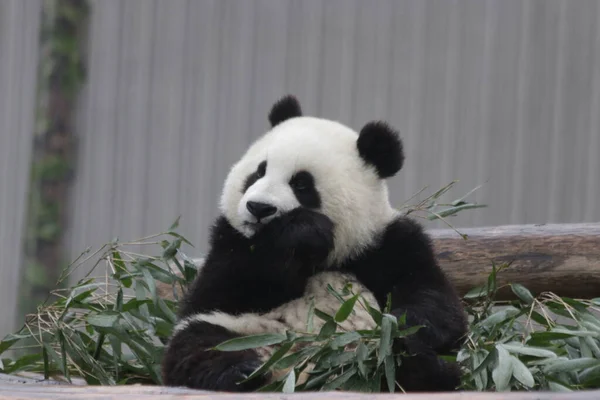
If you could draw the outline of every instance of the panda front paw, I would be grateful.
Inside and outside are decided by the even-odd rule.
[[[325,260],[333,248],[334,242],[333,222],[328,217],[321,213],[304,208],[297,208],[270,222],[261,233],[261,244],[277,254],[286,254],[309,264],[318,264]]]
[[[172,354],[168,354],[163,370],[165,385],[170,386],[183,386],[195,389],[203,390],[231,392],[249,392],[254,391],[266,384],[269,378],[268,374],[255,377],[249,380],[245,381],[262,363],[258,355],[253,352],[225,352],[218,354],[213,351],[206,351],[206,349],[199,349],[197,354],[193,354],[189,357],[174,358]],[[212,353],[211,357],[205,356]]]
[[[213,390],[217,391],[240,392],[249,392],[258,389],[266,383],[266,377],[257,377],[245,382],[244,381],[257,369],[261,366],[261,362],[253,360],[247,360],[236,364],[231,365],[222,370],[215,380]]]

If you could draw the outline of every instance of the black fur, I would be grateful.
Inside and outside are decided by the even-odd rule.
[[[306,171],[299,171],[294,175],[290,181],[290,185],[293,190],[296,197],[301,205],[305,207],[316,209],[321,206],[321,200],[318,191],[316,190],[314,178],[312,174]]]
[[[399,316],[406,312],[408,325],[426,325],[417,334],[395,344],[395,348],[410,354],[397,369],[397,380],[406,391],[452,391],[460,384],[460,371],[455,365],[440,361],[437,355],[457,348],[466,331],[466,320],[458,297],[436,262],[430,241],[418,224],[408,219],[400,218],[388,226],[382,233],[377,245],[357,258],[337,267],[351,272],[373,292],[383,309],[388,292],[392,295],[393,314]],[[300,208],[270,222],[252,239],[247,239],[230,226],[224,217],[219,218],[212,230],[211,249],[199,276],[182,305],[180,317],[202,312],[218,310],[231,314],[266,311],[301,296],[308,278],[323,268],[323,262],[333,247],[333,225],[327,217],[305,208]],[[253,388],[231,384],[249,371],[260,360],[254,351],[232,352],[207,351],[210,347],[235,336],[232,332],[204,323],[192,324],[171,338],[163,362],[163,377],[166,385],[182,385],[200,389],[247,391]]]
[[[360,155],[366,163],[375,167],[379,175],[382,179],[392,177],[402,168],[404,161],[403,146],[401,141],[397,132],[384,122],[379,121],[377,122],[371,122],[365,125],[360,132],[357,142],[358,151]]]
[[[302,112],[301,107],[298,101],[294,96],[289,95],[282,98],[275,103],[272,108],[268,116],[270,122],[272,127],[274,127],[282,122],[291,118],[298,117],[302,116]]]
[[[241,384],[237,384],[245,379],[256,369],[261,365],[254,351],[249,350],[234,352],[207,351],[205,350],[236,336],[221,327],[202,322],[194,322],[179,334],[174,336],[169,343],[170,351],[164,359],[162,366],[165,380],[168,385],[189,387],[232,392],[255,390],[266,383],[268,376],[260,377]]]
[[[246,178],[243,189],[243,193],[244,193],[259,179],[265,175],[267,166],[267,162],[266,161],[262,161],[258,166],[256,171],[251,174]]]

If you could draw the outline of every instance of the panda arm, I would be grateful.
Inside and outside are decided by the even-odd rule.
[[[385,305],[388,294],[391,294],[392,314],[399,317],[405,313],[407,326],[424,325],[417,333],[395,343],[395,351],[409,353],[397,370],[396,380],[406,391],[452,391],[460,384],[460,368],[456,365],[439,359],[438,354],[455,349],[460,343],[466,332],[466,318],[459,298],[435,260],[435,255],[430,240],[417,223],[409,219],[402,218],[391,224],[382,237],[379,245],[357,264],[357,276],[373,291],[381,306]]]
[[[314,253],[301,248],[308,242],[321,246],[319,238],[327,229],[321,223],[319,232],[310,231],[310,219],[316,217],[310,213],[294,213],[285,219],[270,224],[257,240],[248,240],[235,231],[223,217],[215,224],[211,237],[211,249],[198,277],[190,289],[182,305],[179,322],[167,346],[162,367],[165,384],[173,386],[183,385],[195,388],[212,390],[245,391],[263,384],[268,377],[254,380],[242,385],[237,385],[264,361],[260,352],[255,350],[228,352],[209,350],[226,340],[248,334],[285,331],[283,324],[255,314],[273,309],[302,295],[310,272],[304,267],[312,258],[306,256]]]
[[[178,326],[179,330],[171,337],[162,361],[162,375],[165,386],[185,386],[197,389],[235,392],[242,391],[254,390],[266,383],[268,377],[262,376],[244,383],[240,383],[262,364],[262,359],[258,351],[252,349],[232,352],[225,352],[210,349],[224,341],[240,336],[223,327],[199,320],[190,320],[183,323],[186,326]]]
[[[210,251],[196,281],[191,286],[181,308],[180,315],[182,317],[195,313],[216,310],[234,314],[251,311],[256,312],[270,310],[302,294],[308,277],[303,271],[303,262],[291,252],[277,251],[276,246],[280,232],[276,235],[268,231],[261,233],[261,237],[251,240],[243,236],[230,225],[225,218],[220,217],[214,225],[211,234]],[[284,222],[276,221],[279,226]]]
[[[407,325],[425,325],[416,335],[421,341],[439,352],[446,352],[456,347],[466,332],[466,319],[461,302],[453,287],[437,263],[431,241],[419,224],[407,218],[400,218],[389,226],[377,250],[372,252],[371,262],[365,263],[371,267],[368,278],[380,302],[384,304],[388,293],[391,294],[393,314],[399,316],[406,313]]]

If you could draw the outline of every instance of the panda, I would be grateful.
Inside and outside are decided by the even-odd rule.
[[[467,320],[459,297],[436,261],[431,241],[418,223],[395,210],[390,204],[386,179],[396,175],[404,163],[403,143],[397,132],[387,122],[371,121],[358,132],[336,121],[304,115],[295,96],[287,95],[275,102],[268,115],[270,129],[251,145],[229,172],[220,198],[220,214],[211,228],[210,247],[199,273],[180,304],[178,321],[167,343],[162,363],[162,376],[166,385],[217,391],[240,392],[254,391],[274,378],[266,375],[240,383],[262,364],[270,349],[255,349],[225,352],[210,349],[226,340],[251,334],[305,330],[309,301],[323,311],[335,312],[341,303],[325,289],[328,284],[339,290],[348,283],[376,309],[383,309],[389,296],[391,300],[391,313],[396,316],[406,315],[406,325],[424,325],[415,335],[397,340],[393,348],[407,354],[396,369],[396,382],[407,392],[454,391],[460,384],[461,372],[458,366],[438,357],[458,349],[467,332]],[[369,314],[358,307],[345,323],[349,329],[371,329],[374,323]]]

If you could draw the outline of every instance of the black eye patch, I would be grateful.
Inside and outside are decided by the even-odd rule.
[[[256,171],[249,175],[247,177],[245,181],[242,193],[245,193],[254,183],[265,175],[266,171],[267,163],[266,161],[262,161],[258,166]]]
[[[308,208],[319,208],[321,205],[320,195],[316,189],[313,175],[306,171],[301,171],[297,173],[290,179],[289,184],[293,190],[296,197],[301,205]]]

